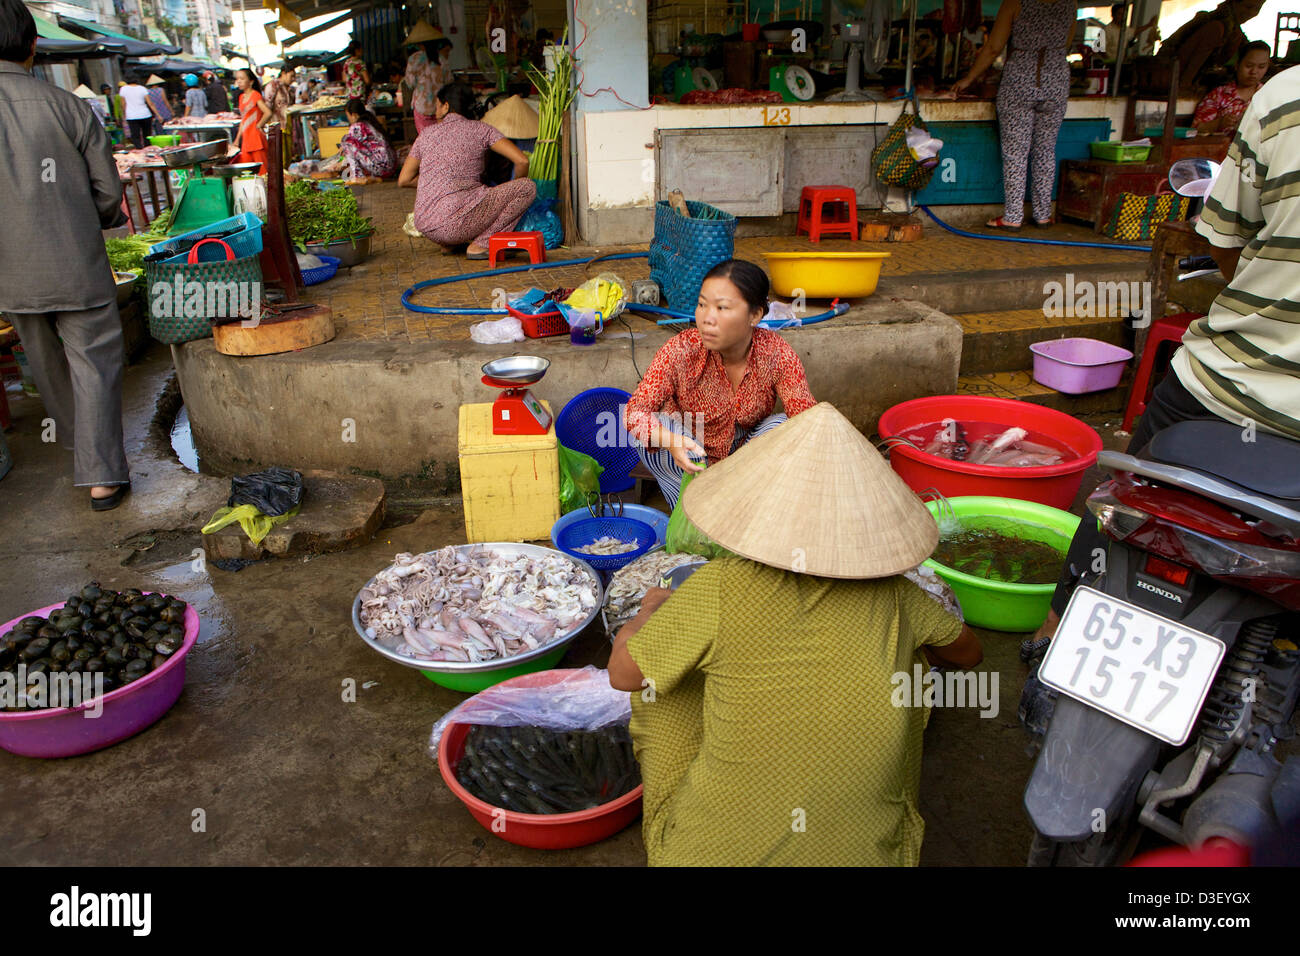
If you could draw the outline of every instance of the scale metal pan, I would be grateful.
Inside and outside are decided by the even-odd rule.
[[[550,360],[538,357],[520,355],[490,361],[482,366],[485,379],[493,379],[492,384],[501,383],[503,387],[530,385],[540,380],[545,374],[550,364]]]

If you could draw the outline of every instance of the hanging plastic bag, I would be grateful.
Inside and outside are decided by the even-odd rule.
[[[267,516],[251,504],[242,504],[234,507],[224,507],[217,510],[209,521],[201,529],[202,534],[212,534],[237,521],[254,546],[259,546],[274,527],[287,521],[299,513],[300,508],[296,505],[283,515]]]
[[[687,553],[701,555],[709,559],[732,556],[731,552],[717,544],[701,532],[687,517],[681,504],[687,487],[697,474],[686,472],[682,477],[679,496],[670,516],[665,538],[665,551],[669,553]]]
[[[606,319],[611,319],[619,314],[626,304],[626,285],[621,278],[611,273],[603,273],[581,284],[566,299],[564,303],[576,310],[597,313]]]
[[[605,469],[595,459],[585,454],[568,448],[561,444],[557,443],[560,477],[560,499],[562,515],[586,507],[593,494],[598,502],[600,494],[599,478]]]
[[[231,481],[231,493],[227,502],[228,508],[246,504],[251,505],[263,515],[270,517],[283,516],[300,505],[303,495],[303,477],[298,471],[279,467],[273,467],[263,471],[242,476],[235,476]]]
[[[558,681],[533,685],[502,684],[484,690],[458,705],[438,720],[432,728],[428,753],[436,760],[440,740],[446,727],[453,723],[499,726],[526,726],[558,731],[592,731],[614,724],[626,724],[630,719],[630,694],[611,688],[607,671],[589,665],[564,675]]]

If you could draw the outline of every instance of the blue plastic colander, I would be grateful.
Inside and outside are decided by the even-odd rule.
[[[560,531],[555,542],[559,549],[569,555],[587,562],[598,571],[607,572],[618,570],[649,551],[657,543],[657,535],[653,527],[646,523],[632,518],[608,516],[589,518],[575,522]],[[620,541],[637,545],[636,549],[613,555],[596,555],[584,553],[576,549],[587,546],[604,537],[614,538]]]
[[[631,397],[625,390],[611,387],[597,387],[581,392],[567,403],[556,418],[555,427],[558,441],[566,447],[594,458],[604,469],[599,479],[601,493],[606,495],[632,489],[636,482],[629,474],[639,461],[637,447],[624,427],[622,408]]]

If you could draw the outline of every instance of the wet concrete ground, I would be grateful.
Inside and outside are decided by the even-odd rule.
[[[385,527],[371,545],[346,553],[252,565],[237,573],[193,568],[198,526],[224,501],[229,482],[187,472],[149,424],[171,368],[169,351],[158,346],[126,374],[127,445],[135,489],[125,505],[110,513],[91,513],[86,490],[71,488],[71,454],[40,441],[42,405],[10,393],[16,428],[6,436],[17,465],[0,485],[0,622],[60,600],[92,579],[107,587],[166,590],[193,604],[204,622],[200,638],[187,660],[186,689],[173,709],[154,727],[113,747],[81,757],[44,761],[0,753],[6,796],[0,807],[0,861],[8,864],[167,865],[223,864],[468,865],[641,865],[645,859],[638,824],[595,846],[553,853],[514,847],[483,830],[443,784],[426,745],[434,721],[464,698],[372,653],[351,629],[350,606],[357,589],[398,551],[419,551],[465,540],[458,500],[394,509],[416,520]],[[926,865],[1022,865],[1031,834],[1019,801],[1030,767],[1015,711],[1024,669],[1018,658],[1019,636],[985,632],[982,670],[999,675],[999,713],[983,720],[975,709],[934,711],[926,736],[920,805],[927,827],[921,862]],[[576,639],[561,666],[604,665],[609,644],[593,629]],[[345,680],[356,681],[356,703],[344,702]],[[1102,427],[1108,446],[1121,445]]]

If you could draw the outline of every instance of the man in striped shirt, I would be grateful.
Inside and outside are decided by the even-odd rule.
[[[1215,300],[1207,316],[1192,323],[1172,363],[1178,382],[1205,410],[1232,422],[1300,440],[1300,67],[1293,67],[1273,78],[1256,93],[1243,116],[1226,162],[1207,201],[1196,231],[1214,246],[1213,254],[1229,284]]]

